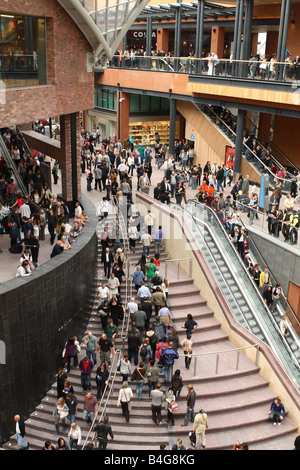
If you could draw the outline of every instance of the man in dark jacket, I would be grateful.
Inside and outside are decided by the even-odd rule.
[[[93,430],[95,432],[97,432],[97,436],[99,445],[99,450],[106,450],[108,440],[108,438],[107,440],[108,433],[113,441],[114,437],[111,426],[108,424],[109,420],[110,419],[106,416],[105,416],[102,421],[96,424]]]
[[[179,357],[178,353],[173,349],[173,342],[169,342],[168,347],[162,354],[160,358],[160,362],[163,364],[164,368],[164,375],[165,383],[170,383],[171,369],[174,363],[175,359],[178,359]]]
[[[25,424],[23,420],[19,415],[15,415],[14,417],[15,425],[16,436],[18,443],[18,444],[21,449],[28,450],[29,448],[29,443],[24,441],[25,433]]]
[[[130,363],[133,356],[134,360],[134,363],[137,367],[138,363],[138,354],[139,346],[141,345],[141,341],[139,332],[137,332],[136,328],[132,328],[132,331],[128,333],[128,359]]]

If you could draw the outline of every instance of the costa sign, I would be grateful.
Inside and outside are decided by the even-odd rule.
[[[146,31],[134,31],[133,33],[133,37],[138,38],[143,38],[147,36],[147,35]],[[156,32],[152,32],[152,37],[155,38],[156,38]]]

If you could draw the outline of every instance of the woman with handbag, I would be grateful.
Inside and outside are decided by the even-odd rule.
[[[175,423],[173,410],[175,410],[177,405],[175,400],[175,396],[173,392],[174,391],[170,389],[168,393],[168,397],[166,398],[167,410],[167,417],[166,421],[170,426],[174,426]]]
[[[118,398],[117,407],[122,407],[122,413],[125,418],[126,422],[129,423],[130,415],[131,403],[131,399],[133,396],[132,389],[128,386],[128,382],[123,382],[122,388],[120,389]]]
[[[128,354],[126,351],[123,355],[123,358],[121,358],[117,366],[117,369],[121,374],[124,382],[128,381],[128,377],[130,373],[131,375],[131,364],[128,359]]]

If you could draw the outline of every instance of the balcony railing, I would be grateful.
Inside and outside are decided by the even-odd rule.
[[[191,57],[152,56],[123,54],[113,56],[112,60],[106,63],[100,63],[96,64],[96,68],[111,67],[116,68],[145,70],[184,73],[192,75],[212,77],[219,77],[235,79],[251,80],[255,82],[288,82],[292,83],[300,79],[300,66],[285,62],[255,61],[250,59],[246,60],[217,59],[212,61],[207,58],[198,59]]]

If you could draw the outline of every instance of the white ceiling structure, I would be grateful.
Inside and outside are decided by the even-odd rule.
[[[105,57],[110,60],[130,27],[146,5],[148,4],[149,0],[57,0],[59,4],[63,7],[88,40],[97,58]]]

